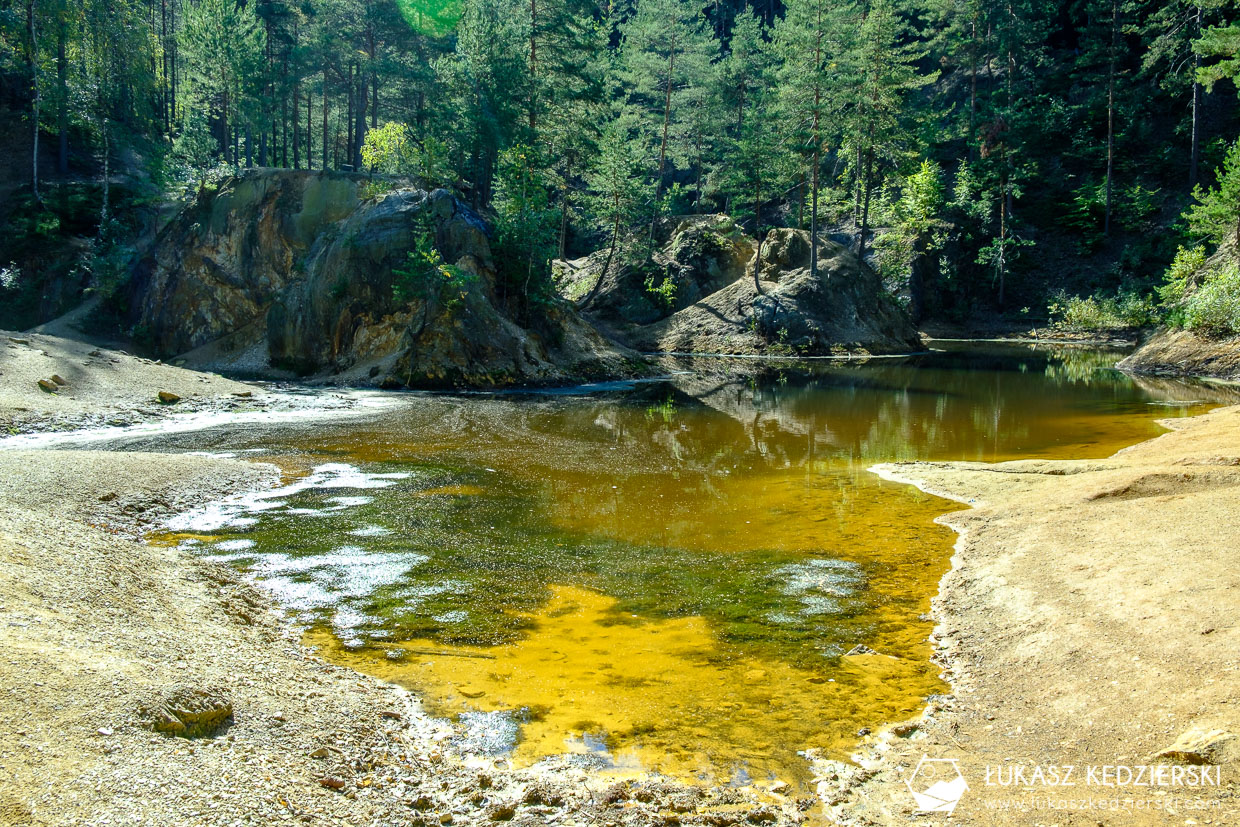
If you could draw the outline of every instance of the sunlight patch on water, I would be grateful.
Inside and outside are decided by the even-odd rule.
[[[328,629],[309,630],[305,642],[319,646],[329,659],[414,689],[426,697],[434,713],[459,716],[489,755],[504,742],[518,765],[530,765],[549,755],[572,753],[606,758],[604,764],[657,770],[683,778],[728,782],[738,771],[756,779],[779,778],[807,783],[808,764],[796,752],[813,746],[835,752],[855,742],[857,729],[880,720],[900,720],[915,712],[919,700],[943,686],[920,662],[890,657],[843,658],[829,679],[822,671],[797,668],[777,659],[755,658],[721,649],[714,633],[701,616],[649,621],[619,612],[615,599],[580,588],[554,585],[549,603],[529,616],[532,632],[516,643],[500,647],[428,646],[422,641],[387,644],[384,649],[347,650]],[[521,736],[507,740],[510,724]],[[406,654],[393,658],[393,646]]]

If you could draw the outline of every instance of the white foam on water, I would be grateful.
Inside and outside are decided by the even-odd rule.
[[[773,573],[784,581],[782,593],[797,600],[801,605],[798,615],[803,618],[808,616],[839,613],[844,609],[843,600],[855,594],[861,586],[862,574],[860,568],[852,562],[819,558],[780,567]],[[785,612],[777,612],[767,616],[773,622],[786,623],[793,619]]]
[[[172,518],[165,524],[170,531],[209,533],[226,528],[241,528],[253,525],[258,521],[246,515],[287,508],[287,498],[306,491],[318,489],[376,489],[389,487],[410,476],[406,473],[368,473],[345,463],[329,463],[316,467],[307,475],[275,488],[257,492],[234,495]],[[374,498],[357,496],[339,496],[330,499],[338,504],[328,510],[339,510],[369,503]],[[288,514],[313,515],[325,513],[322,509],[288,509]]]
[[[348,534],[358,537],[374,537],[385,536],[392,533],[391,529],[376,525],[368,525],[361,528],[351,530]]]
[[[226,552],[237,552],[249,550],[255,546],[255,541],[247,539],[235,539],[216,543],[213,547],[213,549]]]

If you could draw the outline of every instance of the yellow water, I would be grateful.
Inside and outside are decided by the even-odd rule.
[[[527,637],[501,647],[453,647],[432,649],[413,641],[391,647],[410,653],[397,664],[385,652],[346,650],[323,628],[309,632],[306,641],[321,646],[330,660],[419,690],[435,711],[524,709],[522,735],[512,757],[521,766],[549,755],[606,751],[618,771],[655,770],[686,779],[728,782],[742,765],[754,779],[777,777],[796,782],[807,782],[806,767],[789,745],[841,754],[856,745],[858,729],[879,721],[898,721],[916,714],[921,698],[944,687],[913,651],[906,659],[879,654],[843,656],[830,673],[797,667],[783,661],[722,652],[710,626],[700,616],[652,621],[618,615],[614,600],[595,592],[571,586],[552,586],[549,602],[529,619],[534,623]]]
[[[408,406],[380,419],[304,431],[223,436],[213,448],[265,447],[294,477],[326,461],[411,475],[388,488],[361,491],[371,500],[310,518],[263,511],[255,526],[202,532],[201,541],[251,539],[255,553],[237,560],[301,610],[310,626],[305,639],[334,661],[403,685],[422,695],[433,713],[456,717],[495,712],[515,724],[516,739],[498,744],[517,765],[564,753],[586,753],[619,771],[658,770],[688,780],[809,780],[805,749],[845,759],[864,730],[915,717],[931,694],[949,691],[930,660],[930,599],[948,566],[955,535],[932,520],[958,506],[879,479],[865,469],[875,462],[909,459],[1001,460],[1022,457],[1099,457],[1158,433],[1155,418],[1203,411],[1209,393],[1196,386],[1141,387],[1079,354],[1061,358],[1011,348],[992,353],[954,353],[912,362],[830,367],[751,378],[685,376],[660,384],[585,396],[411,397]],[[366,587],[340,584],[342,575],[409,552],[420,556],[403,573]],[[290,497],[294,505],[318,507],[349,491],[333,490]],[[318,572],[304,566],[344,552],[349,560]],[[303,599],[307,586],[323,587],[331,602]],[[859,643],[879,654],[847,655]]]

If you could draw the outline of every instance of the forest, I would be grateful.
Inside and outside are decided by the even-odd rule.
[[[189,195],[243,168],[333,169],[369,174],[376,192],[401,176],[450,187],[494,222],[502,271],[550,291],[550,261],[602,249],[636,262],[646,255],[658,216],[723,212],[759,239],[770,227],[795,227],[848,243],[904,298],[917,284],[917,315],[964,324],[991,317],[1100,326],[1140,325],[1168,319],[1222,332],[1240,329],[1240,277],[1214,253],[1240,231],[1240,116],[1233,79],[1240,64],[1240,9],[1224,0],[773,0],[751,4],[742,0],[297,0],[6,0],[0,10],[0,119],[5,143],[3,289],[28,292],[27,304],[48,303],[37,291],[58,268],[105,292],[117,281],[140,225],[140,208],[157,199]],[[1209,307],[1192,307],[1185,294],[1214,290]]]

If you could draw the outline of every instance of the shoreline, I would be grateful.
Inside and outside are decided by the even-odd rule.
[[[1042,817],[1067,818],[1066,824],[1096,824],[1099,812],[1118,818],[1115,824],[1225,824],[1240,816],[1240,757],[1239,626],[1210,618],[1233,618],[1240,605],[1234,574],[1240,553],[1228,539],[1240,524],[1240,405],[1182,419],[1160,420],[1167,432],[1096,460],[1020,460],[997,463],[949,462],[881,463],[868,469],[881,477],[969,507],[934,519],[958,533],[950,564],[932,601],[934,661],[942,666],[953,695],[929,706],[919,720],[886,726],[853,756],[862,771],[842,770],[829,808],[839,824],[897,824],[916,818],[910,791],[921,759],[952,759],[970,786],[950,817],[954,825],[1039,824]],[[1098,767],[1135,766],[1214,772],[1215,783],[1188,788],[1096,785]],[[1000,783],[1019,768],[1029,777],[1036,768],[1074,767],[1080,780],[1072,785]],[[1112,605],[1122,597],[1141,607],[1137,621]],[[1200,588],[1213,593],[1207,605],[1191,594]]]

